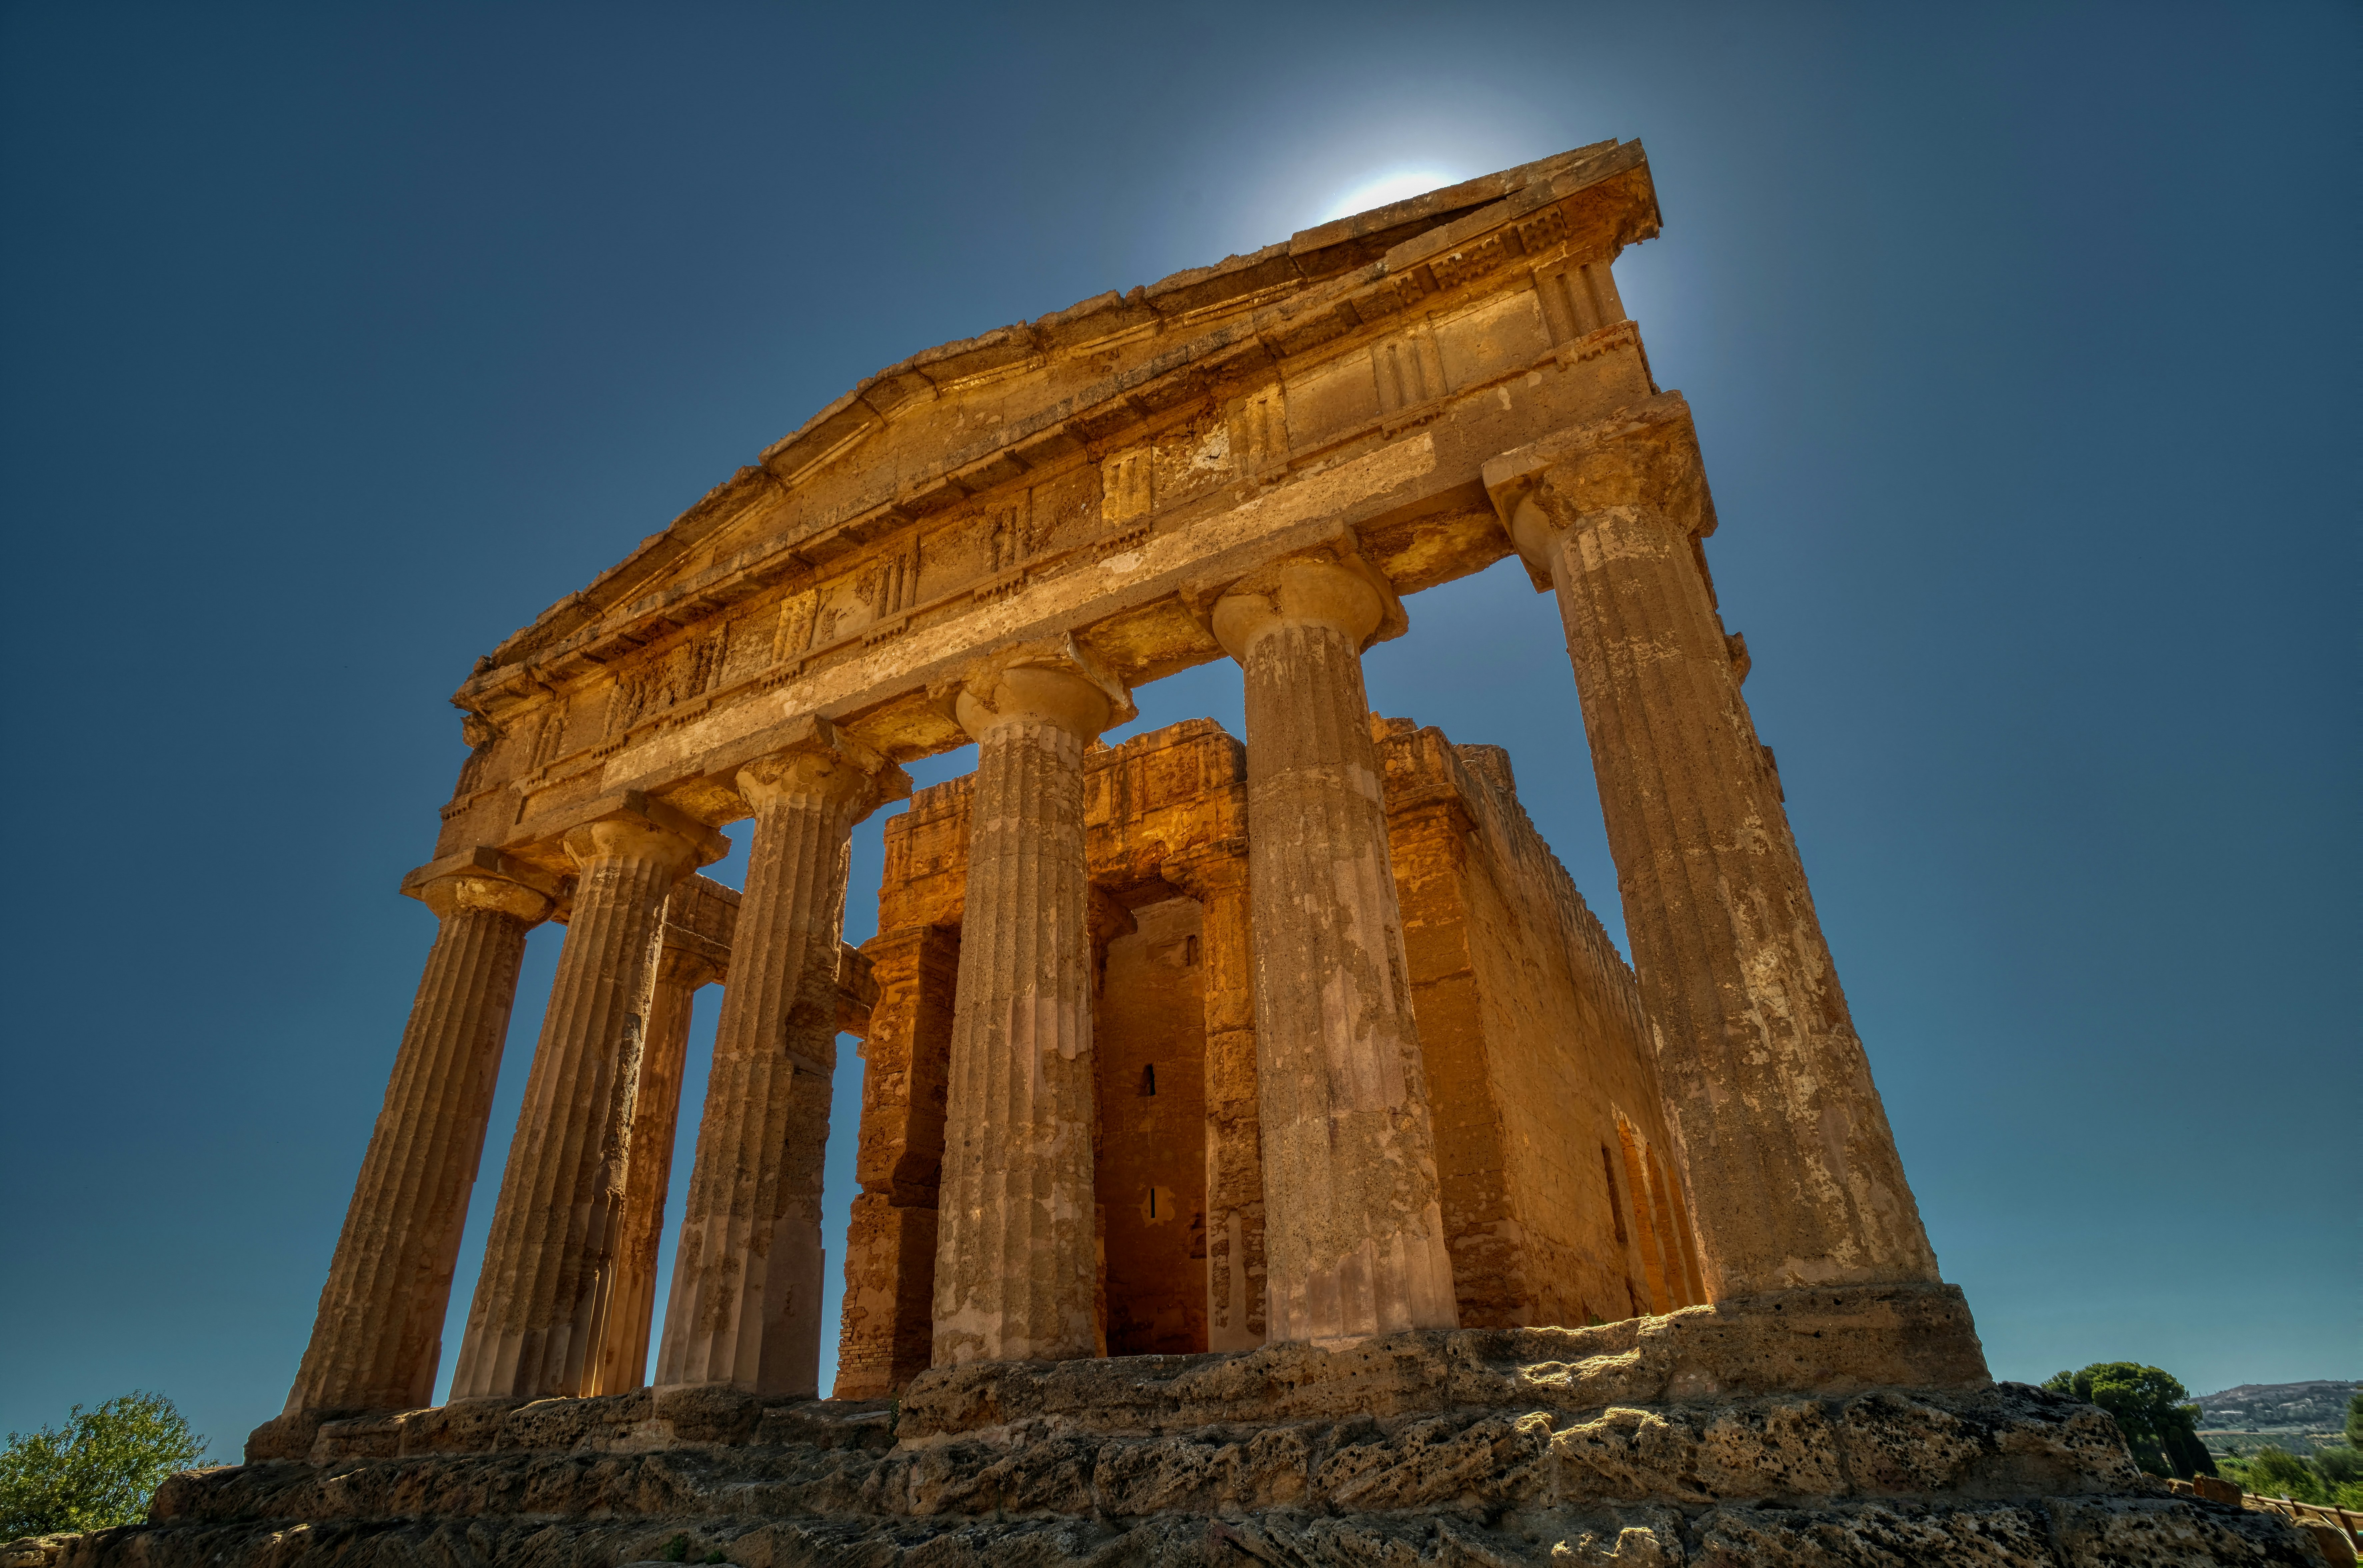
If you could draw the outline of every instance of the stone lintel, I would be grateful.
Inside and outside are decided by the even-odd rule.
[[[666,948],[691,955],[711,966],[711,978],[700,984],[716,983],[726,978],[731,950],[727,944],[690,928],[668,920],[662,928],[662,939]]]

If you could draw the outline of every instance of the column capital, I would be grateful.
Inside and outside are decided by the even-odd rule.
[[[1665,393],[1598,421],[1559,431],[1486,462],[1481,473],[1489,495],[1538,591],[1550,588],[1549,546],[1552,537],[1587,517],[1625,508],[1660,519],[1688,538],[1707,538],[1717,526],[1690,409],[1680,393]]]
[[[883,804],[908,797],[913,784],[903,769],[817,716],[806,716],[793,722],[780,737],[781,745],[739,765],[731,777],[735,788],[753,806],[779,797],[816,798],[851,812],[848,826],[865,818]]]
[[[1403,633],[1409,622],[1391,581],[1370,562],[1350,538],[1269,564],[1225,587],[1210,607],[1208,628],[1228,655],[1244,663],[1248,649],[1270,630],[1288,624],[1326,626],[1340,632],[1355,644],[1358,652]]]
[[[477,846],[415,869],[404,877],[399,891],[428,905],[440,919],[460,909],[492,909],[531,925],[548,918],[565,898],[563,881],[488,846]]]
[[[595,861],[618,859],[645,860],[657,863],[673,881],[722,856],[709,853],[703,838],[683,832],[673,825],[636,813],[621,812],[570,828],[560,838],[561,847],[579,870],[585,870]]]
[[[572,872],[585,855],[617,852],[636,833],[658,836],[644,841],[648,849],[665,854],[660,842],[665,837],[679,841],[682,873],[719,861],[730,852],[731,842],[720,832],[676,806],[638,789],[624,789],[560,807],[527,820],[505,839],[501,851],[505,862],[529,862],[547,873]],[[603,851],[597,847],[603,840],[617,848]]]
[[[980,662],[938,696],[948,698],[954,717],[972,739],[982,741],[989,732],[1005,723],[1023,721],[1054,724],[1087,746],[1105,729],[1137,717],[1137,710],[1123,683],[1071,635],[1006,651]]]

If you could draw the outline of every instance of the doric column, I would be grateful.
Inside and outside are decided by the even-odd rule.
[[[1774,772],[1740,692],[1739,646],[1722,628],[1699,542],[1714,525],[1693,429],[1682,399],[1669,394],[1627,417],[1563,433],[1488,464],[1484,474],[1530,572],[1555,588],[1575,673],[1640,988],[1659,1029],[1659,1068],[1699,1231],[1706,1291],[1715,1300],[1803,1285],[1935,1281],[1937,1271],[1812,903]]]
[[[977,1360],[1070,1359],[1092,1355],[1094,1342],[1093,973],[1088,937],[1088,874],[1083,813],[1083,750],[1105,727],[1130,713],[1124,689],[1086,662],[1069,642],[1064,658],[1048,650],[996,662],[965,683],[955,698],[958,718],[979,743],[949,1083],[936,1276],[933,1363],[939,1367]]]
[[[658,1384],[725,1384],[765,1394],[815,1396],[822,1318],[821,1181],[836,1054],[838,959],[850,829],[884,800],[909,793],[902,771],[815,719],[804,722],[788,744],[738,769],[735,783],[755,816],[749,862],[667,1311]]]
[[[487,849],[477,851],[405,886],[435,911],[439,922],[320,1299],[314,1331],[287,1403],[287,1412],[420,1407],[431,1402],[446,1311],[468,1205],[482,1151],[527,929],[549,914],[560,884]]]
[[[1208,1350],[1217,1351],[1248,1350],[1264,1344],[1267,1331],[1264,1177],[1260,1155],[1248,860],[1245,842],[1235,842],[1163,864],[1164,878],[1201,904],[1206,1095],[1206,1214]]]
[[[931,1363],[940,1174],[946,1109],[946,1084],[960,937],[956,928],[922,926],[881,934],[863,946],[878,991],[864,1047],[863,1112],[855,1171],[862,1190],[854,1197],[848,1232],[838,1373],[833,1398],[880,1398],[896,1393]]]
[[[451,1393],[452,1397],[574,1396],[593,1380],[616,1275],[636,1088],[649,1023],[663,904],[671,887],[698,864],[719,857],[728,847],[719,835],[660,804],[632,795],[629,803],[563,833],[562,845],[578,870],[571,918],[506,1166]]]
[[[1267,1227],[1270,1340],[1320,1340],[1457,1323],[1450,1264],[1443,1235],[1430,1118],[1389,851],[1381,776],[1369,728],[1360,653],[1401,610],[1381,577],[1343,550],[1286,562],[1236,585],[1213,607],[1213,631],[1245,671],[1256,1034]]]
[[[596,1379],[590,1391],[601,1394],[625,1393],[645,1385],[656,1287],[656,1273],[678,1125],[680,1100],[695,990],[721,976],[723,966],[703,944],[674,940],[681,929],[668,919],[654,973],[647,1037],[637,1081],[616,1283],[604,1334]]]

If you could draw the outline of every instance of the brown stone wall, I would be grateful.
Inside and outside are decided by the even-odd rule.
[[[1387,770],[1391,835],[1422,1038],[1428,1058],[1456,1288],[1464,1325],[1581,1324],[1697,1302],[1694,1268],[1685,1273],[1687,1209],[1651,1152],[1667,1143],[1635,982],[1567,874],[1518,804],[1507,757],[1497,747],[1454,747],[1438,729],[1378,720]],[[1640,1179],[1622,1173],[1630,1147]],[[1661,1260],[1670,1251],[1678,1262],[1670,1278]]]
[[[1584,1324],[1703,1300],[1686,1197],[1676,1184],[1634,977],[1517,802],[1507,759],[1494,747],[1454,747],[1439,730],[1377,720],[1386,774],[1389,834],[1429,1083],[1456,1296],[1465,1325]],[[1095,1023],[1100,1122],[1095,1173],[1104,1233],[1110,1353],[1248,1348],[1262,1342],[1268,1323],[1242,745],[1213,720],[1198,718],[1086,755],[1085,817],[1095,907],[1129,906],[1137,929],[1107,939]],[[926,1366],[946,1065],[965,878],[970,784],[962,778],[915,794],[908,811],[888,820],[880,935],[865,946],[880,989],[865,1074],[860,1180],[849,1244],[838,1394],[875,1397]],[[1148,1187],[1173,1195],[1171,1221],[1146,1212]],[[1143,1069],[1155,1064],[1159,1095],[1141,1095]]]
[[[937,1190],[943,1147],[947,1071],[960,941],[957,929],[923,926],[882,934],[864,946],[878,993],[864,1044],[863,1109],[857,1155],[858,1194],[849,1227],[836,1397],[882,1397],[928,1365],[930,1356]]]
[[[1108,1354],[1188,1353],[1207,1350],[1206,1128],[1204,919],[1198,903],[1174,897],[1134,911],[1137,929],[1109,942],[1094,1030],[1100,1115],[1094,1190],[1104,1217],[1104,1269]]]

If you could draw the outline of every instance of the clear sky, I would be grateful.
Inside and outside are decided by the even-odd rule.
[[[463,749],[449,696],[474,660],[863,375],[910,352],[1281,239],[1371,191],[1480,173],[1611,136],[1647,143],[1667,227],[1617,268],[1659,381],[1692,401],[1723,523],[1710,553],[1836,958],[1946,1275],[1967,1289],[1997,1375],[2027,1380],[2103,1358],[2159,1363],[2194,1387],[2357,1374],[2356,687],[2358,17],[2354,6],[1195,6],[1188,7],[108,6],[0,9],[0,508],[8,539],[6,1013],[0,1064],[0,1430],[140,1386],[172,1395],[227,1454],[284,1399],[433,925],[394,884],[427,857]],[[1525,802],[1614,933],[1623,929],[1556,615],[1510,564],[1411,601],[1413,633],[1368,660],[1374,705],[1512,751]],[[533,937],[445,1346],[447,1378],[561,931]],[[1205,713],[1239,726],[1237,672],[1214,664],[1142,691],[1143,726]],[[840,1266],[860,1062],[844,1051],[828,1162],[831,1273]],[[849,934],[868,935],[879,867],[879,818],[859,837]],[[928,781],[972,767],[972,748],[915,769]],[[693,1106],[716,994],[699,1006]]]

